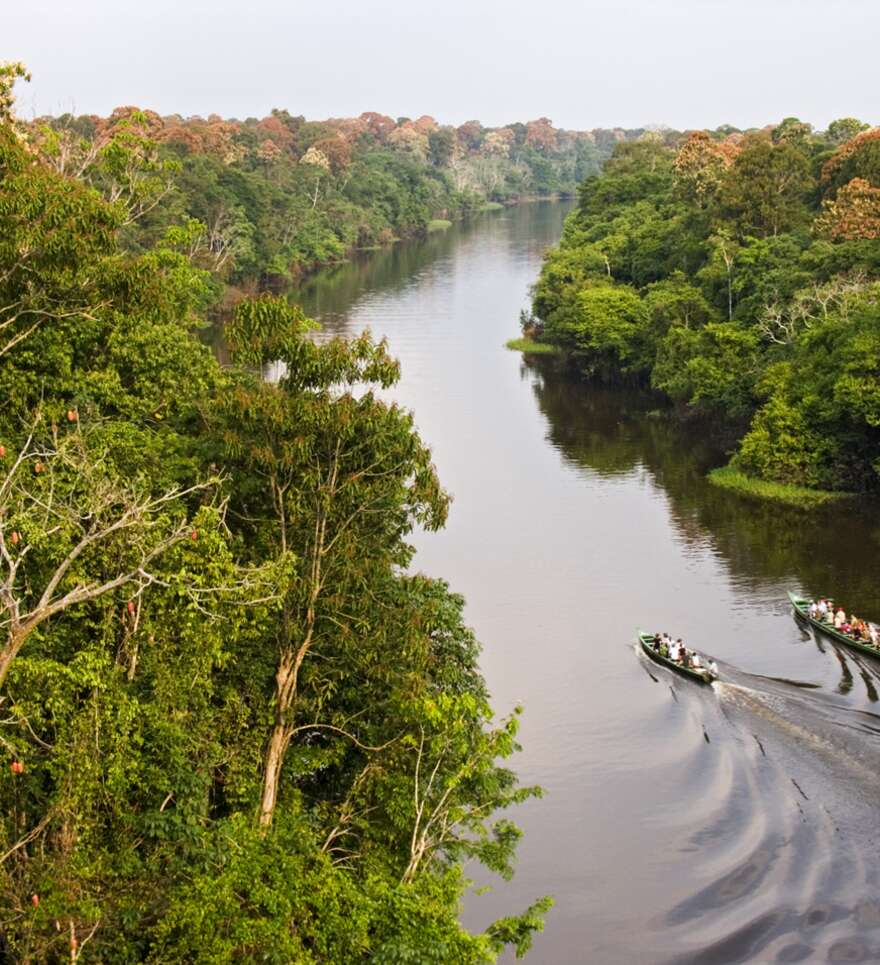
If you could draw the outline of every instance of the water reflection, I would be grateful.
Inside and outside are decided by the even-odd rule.
[[[721,557],[743,589],[762,590],[769,582],[774,589],[781,579],[796,579],[811,596],[839,592],[852,610],[880,615],[880,585],[877,580],[880,537],[877,500],[858,500],[806,514],[799,510],[737,498],[707,483],[705,473],[728,458],[705,425],[690,427],[673,418],[657,398],[647,393],[580,385],[555,362],[536,357],[528,362],[534,394],[549,423],[549,441],[574,464],[599,474],[648,472],[669,498],[672,515],[682,539],[695,545],[707,544]]]

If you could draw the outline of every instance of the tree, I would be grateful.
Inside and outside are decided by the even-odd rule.
[[[455,131],[450,128],[440,128],[429,132],[428,137],[428,145],[431,162],[437,167],[447,167],[452,157],[455,145]]]
[[[526,145],[540,152],[547,152],[553,150],[557,144],[557,133],[553,127],[551,120],[545,117],[527,122],[525,139]]]
[[[744,140],[741,151],[726,176],[721,191],[721,203],[726,211],[738,223],[741,234],[775,235],[803,224],[807,219],[806,197],[813,184],[808,161],[802,152],[786,141],[774,144],[764,136],[752,135]]]
[[[568,313],[559,313],[548,321],[544,331],[551,340],[564,340],[579,353],[583,353],[587,365],[593,368],[601,367],[609,363],[625,368],[637,362],[645,317],[644,306],[636,291],[628,286],[593,283],[578,292]]]
[[[725,141],[720,142],[713,139],[703,130],[690,133],[675,158],[674,165],[677,180],[688,196],[694,199],[698,204],[705,205],[714,200],[722,183],[724,174],[733,163],[739,151],[735,144]]]
[[[202,485],[168,491],[156,497],[105,475],[106,453],[90,452],[83,436],[78,431],[65,439],[51,438],[42,444],[31,434],[0,482],[0,627],[6,638],[0,646],[0,688],[22,646],[41,625],[72,607],[91,601],[127,585],[131,596],[138,597],[155,579],[151,565],[174,545],[195,534],[186,512],[187,498],[208,488]],[[95,556],[114,560],[110,569],[102,571],[92,561]]]
[[[806,148],[812,133],[812,125],[806,123],[795,117],[788,117],[779,123],[771,132],[771,137],[774,143],[787,143],[802,150]]]
[[[7,62],[0,63],[0,124],[10,124],[15,120],[14,109],[14,86],[17,80],[22,79],[29,82],[32,76],[21,62]]]
[[[815,229],[834,240],[872,240],[880,238],[880,188],[871,186],[869,182],[860,178],[854,178],[839,190],[834,199],[824,199],[822,216],[816,222]]]
[[[240,459],[250,476],[263,480],[262,503],[273,522],[268,536],[273,554],[296,554],[300,574],[287,591],[273,647],[277,655],[274,723],[266,746],[260,810],[261,822],[270,824],[277,806],[283,762],[298,723],[301,672],[312,651],[330,645],[336,630],[346,619],[344,606],[354,585],[369,586],[370,574],[407,561],[409,550],[403,539],[416,520],[431,529],[443,524],[447,503],[432,468],[428,452],[413,431],[411,417],[367,394],[357,397],[351,393],[357,385],[386,387],[395,381],[399,370],[382,343],[376,344],[366,335],[350,343],[338,339],[319,345],[306,339],[307,320],[283,301],[266,298],[241,305],[226,335],[237,362],[254,366],[281,361],[287,370],[277,386],[244,381],[221,408],[227,420],[223,429],[230,457]]]
[[[880,187],[880,128],[873,128],[861,132],[841,145],[822,167],[821,178],[824,189],[831,194],[854,178],[861,178],[874,187]]]
[[[837,144],[841,144],[850,140],[863,131],[869,129],[869,125],[855,118],[848,117],[835,120],[830,123],[826,132],[828,139]]]

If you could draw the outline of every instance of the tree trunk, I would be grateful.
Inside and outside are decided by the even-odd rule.
[[[290,741],[290,725],[284,722],[280,715],[274,726],[265,752],[263,783],[260,810],[260,824],[265,827],[271,824],[277,802],[281,771],[286,751]]]
[[[24,642],[28,631],[21,631],[9,635],[6,645],[0,651],[0,687],[2,687],[12,663]]]

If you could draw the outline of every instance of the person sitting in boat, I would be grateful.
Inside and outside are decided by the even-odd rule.
[[[711,674],[716,677],[718,676],[718,668],[717,664],[714,659],[710,659],[708,666],[708,669]]]
[[[840,606],[834,616],[834,625],[836,629],[841,629],[846,621],[846,616],[845,611]]]
[[[677,642],[671,642],[668,646],[669,659],[675,662],[680,662],[680,650],[679,646]]]
[[[702,665],[699,653],[693,652],[691,659],[691,665],[694,669],[698,670],[702,669]]]
[[[683,642],[682,638],[677,638],[676,644],[678,651],[678,662],[684,667],[689,667],[689,654],[687,649]]]
[[[829,609],[828,602],[823,598],[818,601],[817,607],[818,619],[824,620],[827,614]]]

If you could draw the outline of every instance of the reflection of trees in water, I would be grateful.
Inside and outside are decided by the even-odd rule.
[[[366,292],[391,292],[405,288],[424,268],[445,257],[473,230],[473,224],[462,224],[441,232],[434,233],[421,240],[398,244],[371,252],[363,252],[343,264],[323,270],[289,293],[290,297],[301,305],[308,316],[322,319],[328,327],[345,326],[351,306]]]
[[[672,517],[681,538],[692,545],[707,546],[720,557],[738,583],[756,589],[768,583],[795,581],[812,593],[835,593],[849,607],[880,620],[880,589],[876,582],[880,545],[876,501],[854,500],[808,513],[778,505],[744,499],[707,483],[706,470],[724,462],[726,457],[707,427],[684,424],[659,411],[657,398],[639,391],[588,385],[566,373],[555,359],[533,358],[526,363],[534,373],[533,386],[537,401],[548,421],[550,442],[572,463],[604,476],[627,474],[644,467],[667,496]]]
[[[540,202],[532,204],[523,204],[501,211],[484,212],[444,230],[430,234],[423,238],[360,254],[340,265],[320,271],[290,293],[290,298],[301,305],[308,316],[320,319],[329,330],[343,332],[348,329],[350,308],[366,293],[392,293],[410,287],[427,268],[442,262],[454,254],[467,254],[468,245],[484,246],[492,236],[527,244],[537,256],[558,239],[563,218],[572,206],[572,202]]]

